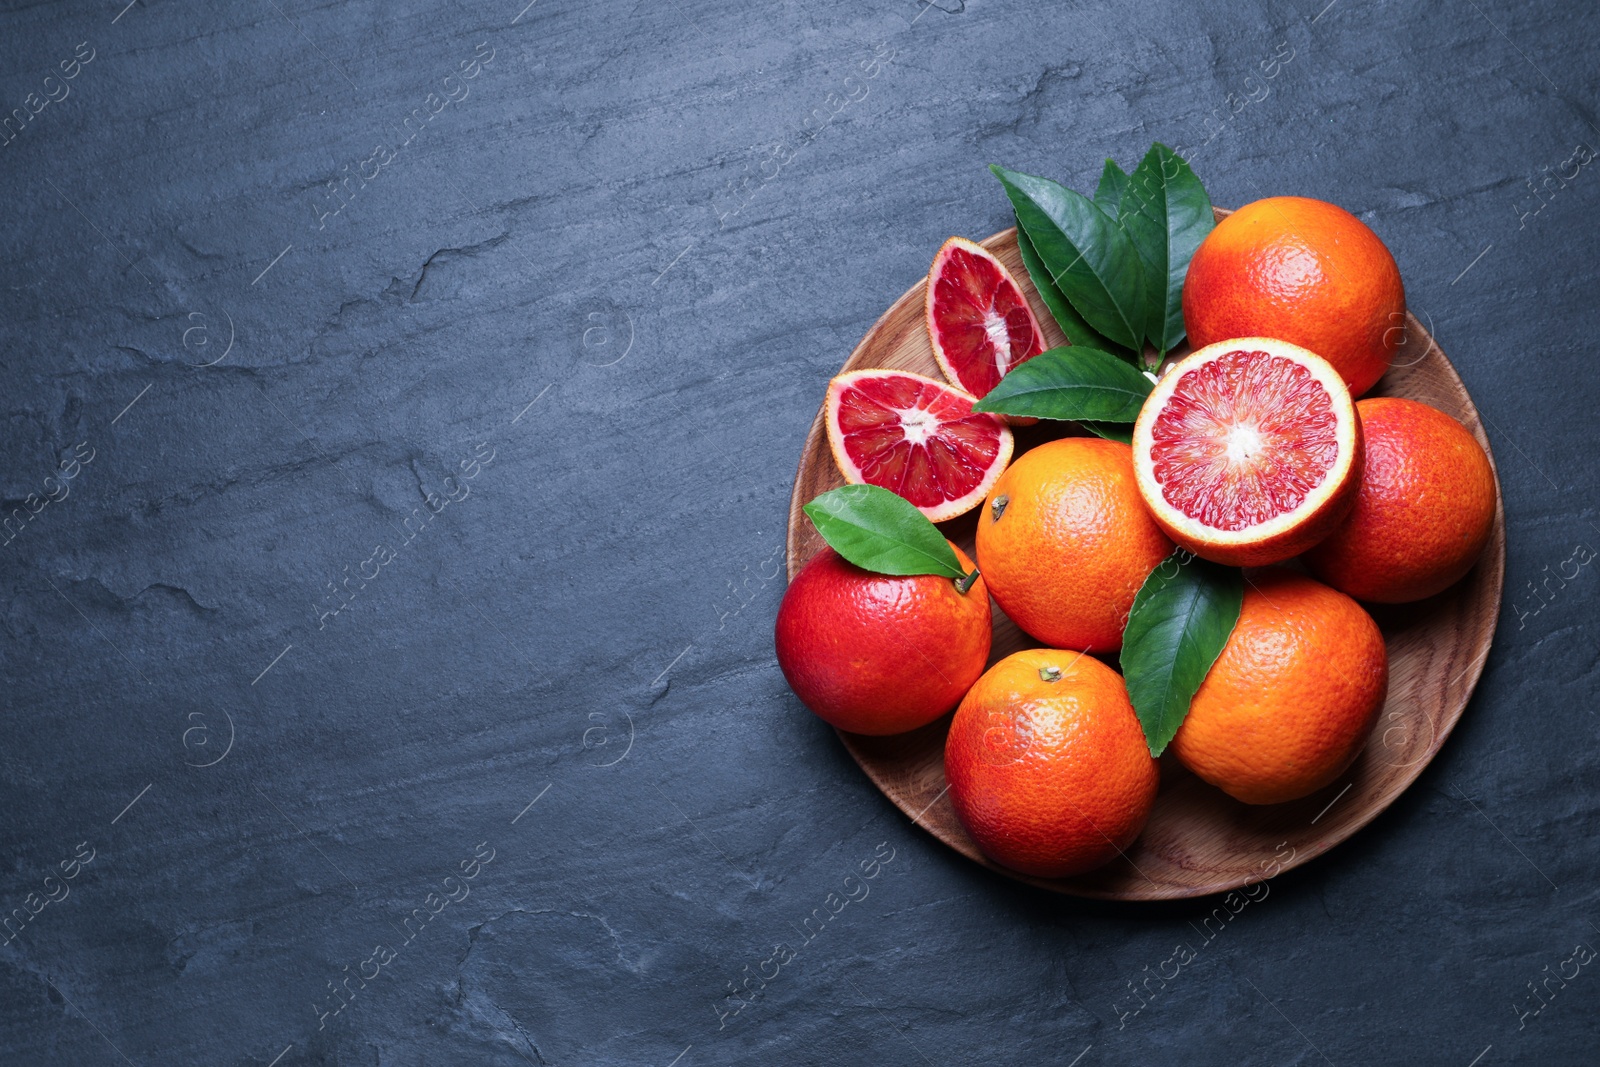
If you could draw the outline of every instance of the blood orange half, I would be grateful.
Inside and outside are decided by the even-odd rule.
[[[925,300],[927,327],[934,355],[949,381],[977,397],[984,397],[1011,368],[1046,350],[1042,330],[1020,287],[1001,262],[975,242],[952,236],[941,246],[930,269]]]
[[[977,507],[1008,464],[1013,450],[1013,437],[1005,422],[997,416],[971,411],[976,398],[941,382],[910,372],[874,369],[843,373],[830,382],[826,404],[826,421],[831,451],[847,482],[885,487],[914,504],[932,521],[944,521]]]
[[[1203,558],[1234,566],[1259,566],[1283,561],[1311,547],[1330,533],[1356,500],[1363,442],[1354,406],[1342,378],[1325,359],[1299,346],[1268,338],[1240,338],[1207,345],[1171,367],[1146,400],[1133,432],[1136,482],[1157,523],[1173,540]]]

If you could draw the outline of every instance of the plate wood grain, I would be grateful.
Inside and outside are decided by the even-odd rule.
[[[951,716],[911,733],[884,738],[840,733],[844,746],[878,788],[916,823],[957,852],[1008,877],[1063,894],[1113,900],[1175,899],[1225,892],[1305,863],[1365,827],[1419,776],[1458,722],[1482,671],[1498,619],[1505,568],[1504,507],[1498,503],[1492,537],[1476,567],[1451,589],[1424,602],[1371,609],[1386,639],[1391,674],[1387,700],[1361,757],[1332,786],[1300,801],[1268,807],[1241,804],[1190,774],[1170,754],[1161,759],[1161,787],[1147,828],[1123,856],[1097,871],[1069,879],[1040,879],[1017,874],[986,860],[960,825],[946,791],[942,751]],[[1474,404],[1450,362],[1418,320],[1408,312],[1405,341],[1388,373],[1368,395],[1411,398],[1434,406],[1460,420],[1489,452],[1489,443]],[[943,379],[930,348],[924,320],[924,281],[919,279],[870,329],[840,371],[892,367]],[[821,493],[845,483],[830,455],[821,407],[805,441],[791,501],[787,537],[789,579],[824,545],[800,508]],[[1026,293],[1052,347],[1066,341],[1028,279],[1012,228],[980,242],[1006,265]],[[1039,646],[994,606],[992,663],[1020,649]],[[1076,433],[1074,424],[1043,422],[1017,432],[1017,454],[1050,438]],[[947,536],[972,555],[975,512],[941,525]]]

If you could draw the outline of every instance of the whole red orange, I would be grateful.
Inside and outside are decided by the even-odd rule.
[[[898,734],[927,724],[953,708],[982,673],[991,647],[991,612],[987,589],[980,576],[964,594],[951,578],[934,575],[892,576],[865,571],[825,547],[797,574],[786,591],[775,622],[777,661],[793,691],[808,708],[833,726],[849,732],[876,735]],[[956,555],[969,574],[974,563],[957,548]]]
[[[945,765],[951,799],[961,823],[986,856],[1011,869],[1041,877],[1066,877],[1103,865],[1129,846],[1143,829],[1158,790],[1159,774],[1120,675],[1096,659],[1082,653],[1037,649],[1018,652],[996,663],[970,690],[955,714],[946,742]]]
[[[1248,204],[1218,223],[1193,254],[1183,289],[1182,308],[1188,336],[1195,349],[1237,337],[1268,337],[1290,342],[1322,356],[1340,372],[1353,396],[1360,396],[1382,377],[1405,335],[1405,294],[1399,271],[1392,254],[1374,232],[1353,215],[1336,205],[1304,197],[1272,197]]]
[[[1151,517],[1136,484],[1132,450],[1128,444],[1091,437],[1070,437],[1045,443],[1016,459],[992,487],[978,521],[975,550],[997,604],[1026,632],[1049,646],[1111,653],[1121,648],[1123,626],[1136,594],[1151,571],[1172,552],[1173,545]]]
[[[1277,804],[1304,797],[1332,783],[1354,760],[1364,746],[1386,697],[1388,681],[1387,649],[1377,624],[1352,598],[1301,574],[1273,567],[1249,575],[1240,616],[1224,648],[1205,677],[1169,749],[1199,777],[1247,804]]]
[[[1400,398],[1368,398],[1356,404],[1365,442],[1365,458],[1354,508],[1331,535],[1305,555],[1305,562],[1322,580],[1355,598],[1378,603],[1408,602],[1437,594],[1464,576],[1480,556],[1492,532],[1496,510],[1497,490],[1493,469],[1482,446],[1457,420],[1427,404]]]

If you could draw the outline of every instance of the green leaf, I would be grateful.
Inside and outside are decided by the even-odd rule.
[[[1153,387],[1151,380],[1133,366],[1111,354],[1084,346],[1065,346],[1046,351],[1013,368],[972,410],[979,412],[1068,420],[1133,423]]]
[[[1022,260],[1036,289],[1065,335],[1069,344],[1084,345],[1095,348],[1111,348],[1112,344],[1091,328],[1073,308],[1062,292],[1051,279],[1019,220],[1017,224],[1017,239]]]
[[[1006,190],[1020,224],[1054,283],[1091,327],[1111,341],[1135,351],[1142,349],[1144,283],[1142,262],[1128,235],[1089,199],[1050,180],[990,166]]]
[[[1120,209],[1120,203],[1129,180],[1129,175],[1125,172],[1111,159],[1107,157],[1104,168],[1093,198],[1094,202],[1108,217],[1116,219]]]
[[[1080,426],[1091,434],[1105,439],[1117,441],[1132,445],[1132,425],[1106,422],[1086,421],[1080,420]]]
[[[1227,642],[1239,617],[1243,596],[1243,576],[1240,570],[1209,563],[1179,548],[1151,572],[1137,594],[1125,626],[1120,661],[1129,696],[1143,728],[1151,755],[1159,756],[1183,723],[1193,696]]]
[[[961,579],[967,575],[952,547],[936,527],[916,507],[890,490],[866,484],[851,484],[821,494],[802,508],[825,541],[846,560],[867,570],[890,575],[936,574]]]
[[[1118,222],[1128,234],[1143,263],[1146,286],[1143,333],[1163,356],[1183,340],[1185,333],[1181,303],[1183,283],[1191,258],[1203,239],[1215,226],[1210,199],[1187,163],[1167,146],[1156,142],[1132,173],[1119,201]]]

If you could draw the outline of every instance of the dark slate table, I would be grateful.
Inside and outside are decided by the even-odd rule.
[[[703,0],[184,4],[8,3],[3,40],[3,500],[0,786],[0,1063],[23,1064],[1149,1064],[1593,1064],[1600,999],[1596,889],[1596,472],[1592,459],[1600,16],[1580,4],[1447,3],[1025,4],[1000,0],[742,5]],[[984,164],[997,161],[1090,188],[1107,153],[1130,166],[1154,138],[1186,149],[1219,205],[1290,192],[1338,201],[1372,224],[1397,254],[1414,308],[1453,358],[1489,424],[1505,487],[1511,558],[1498,642],[1463,723],[1415,787],[1355,840],[1271,883],[1215,933],[1214,901],[1158,907],[1089,906],[1011,884],[952,854],[891,807],[788,692],[772,656],[786,508],[798,450],[830,373],[951,232],[979,238],[1009,225],[1008,205]],[[827,924],[804,922],[864,866],[875,874]]]

